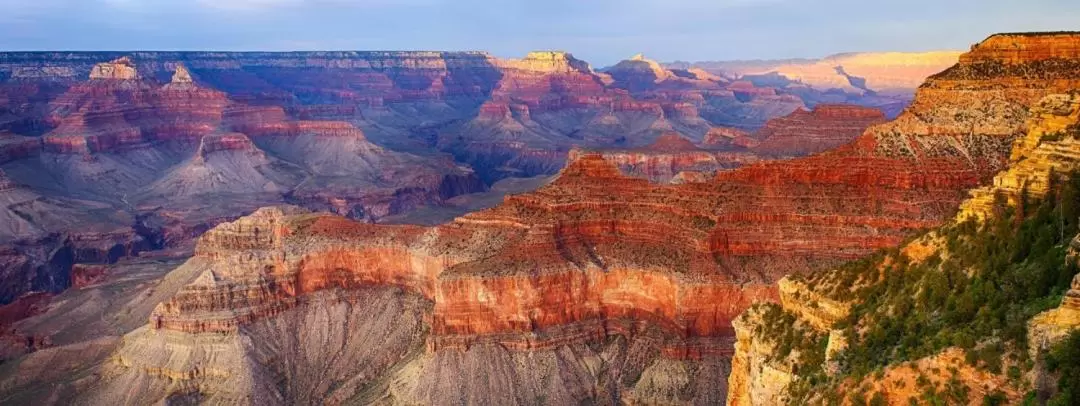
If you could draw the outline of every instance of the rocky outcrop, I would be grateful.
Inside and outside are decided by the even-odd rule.
[[[708,148],[741,148],[746,149],[756,147],[761,141],[748,132],[732,128],[716,127],[709,130],[706,134],[702,142],[702,146]]]
[[[132,61],[129,57],[122,57],[107,63],[102,63],[95,65],[91,71],[89,76],[91,80],[134,80],[138,79],[138,72]]]
[[[1073,278],[1070,288],[1065,294],[1060,305],[1056,308],[1036,315],[1028,323],[1028,333],[1029,351],[1036,356],[1040,353],[1049,349],[1073,331],[1080,328],[1080,273]],[[1070,243],[1067,260],[1076,261],[1080,252],[1080,236],[1076,236]]]
[[[496,62],[502,67],[518,70],[542,73],[589,73],[592,71],[587,62],[578,59],[568,52],[558,51],[535,51],[529,53],[522,59],[513,59]]]
[[[612,76],[615,85],[633,92],[640,92],[654,89],[661,82],[676,77],[673,73],[663,68],[660,64],[655,61],[647,59],[639,53],[630,59],[621,61],[617,64],[605,70],[606,73]]]
[[[777,282],[780,294],[780,302],[784,310],[797,315],[803,321],[820,331],[828,331],[833,325],[849,316],[852,304],[839,301],[822,294],[808,287],[805,282],[786,277]]]
[[[1071,60],[1080,59],[1080,47],[1075,40],[1076,32],[1050,32],[1048,33],[1008,33],[996,34],[973,46],[969,52],[960,56],[960,63],[975,65],[982,63],[1013,65],[1020,65],[1057,60],[1062,62]]]
[[[1039,314],[1032,318],[1028,325],[1028,339],[1031,346],[1031,352],[1036,355],[1041,351],[1045,351],[1080,327],[1080,275],[1074,278],[1070,289],[1066,294],[1059,307]]]
[[[190,71],[182,64],[177,64],[176,69],[171,79],[170,84],[177,85],[189,84],[194,83]]]
[[[895,156],[930,157],[951,156],[966,159],[980,166],[985,166],[996,172],[1004,168],[1013,141],[1023,133],[1024,125],[1030,117],[1029,109],[1047,95],[1068,93],[1080,86],[1080,81],[1070,59],[1055,59],[1055,63],[1048,65],[1044,59],[1001,61],[995,59],[994,47],[977,46],[961,57],[960,63],[930,78],[917,92],[915,101],[901,116],[888,124],[873,128],[873,144],[879,153]],[[1048,43],[1045,37],[1064,42],[1076,41],[1077,34],[1032,34],[1015,37],[1016,46],[1021,48],[1042,46]],[[998,35],[983,41],[988,44],[999,43]]]
[[[783,362],[770,359],[770,355],[775,349],[775,345],[760,336],[754,329],[757,324],[762,323],[760,311],[751,309],[745,312],[732,323],[736,334],[735,354],[732,359],[732,371],[727,380],[728,390],[727,405],[737,406],[783,404],[786,400],[784,393],[787,387],[794,379],[794,374]]]
[[[676,133],[670,132],[661,136],[650,146],[628,150],[607,150],[600,152],[604,159],[617,165],[621,172],[629,176],[640,177],[655,183],[671,183],[681,174],[687,174],[680,178],[686,180],[689,173],[696,173],[706,178],[718,171],[730,169],[756,161],[756,157],[749,154],[727,153],[729,154],[718,153],[700,148]],[[576,149],[570,152],[569,159],[574,162],[590,152]]]
[[[351,396],[378,377],[390,377],[390,385],[374,387],[360,396],[388,396],[402,401],[421,402],[453,396],[442,382],[455,382],[456,394],[475,390],[519,404],[532,403],[535,384],[557,399],[604,399],[626,395],[645,403],[652,399],[694,399],[715,403],[725,396],[723,388],[705,381],[725,376],[732,347],[730,322],[736,311],[759,299],[775,299],[775,292],[754,283],[734,283],[728,276],[694,270],[710,260],[674,251],[652,252],[599,239],[595,226],[523,225],[531,205],[522,203],[507,211],[497,210],[466,216],[450,224],[432,228],[370,225],[287,207],[261,209],[252,215],[214,228],[201,238],[194,257],[173,273],[196,275],[189,284],[153,310],[149,326],[129,334],[104,375],[107,383],[89,392],[96,400],[118,396],[159,396],[167,390],[154,386],[133,393],[117,390],[135,380],[145,379],[155,386],[170,381],[208,397],[248,402],[249,388],[269,382],[260,368],[303,367],[302,361],[276,361],[284,349],[309,347],[271,344],[294,336],[279,329],[325,321],[292,322],[296,314],[322,315],[329,308],[379,303],[346,299],[374,287],[400,289],[435,303],[430,311],[426,352],[405,354],[373,341],[364,347],[385,355],[377,360],[404,363],[392,370],[379,369],[386,363],[369,364],[372,371],[356,374],[347,386],[330,385],[332,392],[307,393],[295,388],[265,391],[287,399],[303,392],[317,400]],[[491,386],[475,387],[475,382],[461,380],[479,362],[509,371]],[[569,372],[578,376],[568,388],[569,394],[550,388],[542,376],[563,376]],[[564,360],[549,366],[521,369],[503,361],[523,362],[525,356]],[[581,166],[565,176],[580,170],[626,180],[612,166]],[[393,320],[401,311],[367,310],[355,313]],[[702,378],[669,379],[679,371],[700,370]],[[372,324],[362,321],[339,323],[335,312],[333,324],[365,329]],[[250,356],[252,369],[224,368]],[[301,385],[305,379],[300,374],[286,377],[287,385]],[[587,355],[602,347],[603,356]],[[595,369],[596,361],[609,366]],[[265,329],[276,335],[258,335]],[[276,354],[267,359],[255,354]]]
[[[643,258],[637,261],[610,255],[610,264],[577,263],[576,247],[565,245],[570,260],[559,258],[559,248],[544,245],[570,243],[544,240],[559,238],[541,230],[528,233],[494,213],[464,217],[454,224],[433,229],[369,226],[330,216],[301,214],[292,209],[264,209],[233,223],[219,226],[200,239],[194,264],[205,268],[198,280],[156,309],[151,323],[158,328],[190,332],[233,331],[240,325],[264,318],[294,306],[303,295],[330,288],[377,284],[399,286],[434,300],[433,347],[462,346],[491,341],[522,348],[545,347],[569,340],[605,336],[609,330],[620,331],[618,320],[634,316],[657,321],[676,337],[723,335],[734,311],[756,299],[772,297],[774,293],[749,286],[741,287],[707,275],[684,276],[647,265],[647,261],[668,261],[667,257]],[[525,254],[524,244],[555,256],[519,262],[511,257],[488,257],[490,251]],[[490,235],[502,236],[486,246],[446,251],[455,241],[475,239]],[[595,247],[598,256],[617,247]],[[530,263],[540,266],[540,274],[531,274]],[[551,286],[565,286],[567,290],[557,295]],[[717,308],[717,301],[730,303]]]
[[[862,134],[868,127],[885,122],[885,116],[878,109],[846,105],[823,105],[818,105],[811,111],[800,109],[785,117],[771,120],[755,136],[763,141],[752,149],[759,154],[781,156],[803,156],[830,150],[852,142]]]
[[[56,127],[44,137],[44,150],[50,153],[72,155],[124,152],[140,148],[153,148],[146,143],[190,143],[202,136],[212,133],[222,125],[223,113],[229,101],[225,93],[184,82],[180,71],[181,81],[161,87],[148,80],[142,80],[133,73],[122,80],[93,80],[76,84],[49,103],[49,121]],[[136,69],[130,58],[121,58],[124,63],[116,65]],[[173,162],[155,163],[164,166]],[[92,183],[100,180],[82,179]]]
[[[1019,205],[1024,198],[1037,199],[1044,197],[1049,191],[1057,176],[1080,166],[1080,127],[1075,123],[1080,122],[1080,96],[1073,94],[1047,96],[1031,110],[1027,135],[1015,140],[1009,161],[1009,168],[995,176],[992,184],[972,191],[971,198],[965,201],[958,216],[960,220],[971,218],[982,220],[992,215],[997,199],[1005,199],[1010,205]]]

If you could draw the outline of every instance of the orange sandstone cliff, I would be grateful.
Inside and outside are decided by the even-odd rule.
[[[929,79],[920,89],[916,100],[904,115],[891,123],[872,128],[854,146],[873,149],[877,154],[910,157],[923,164],[959,159],[967,161],[970,169],[981,172],[986,168],[1001,168],[989,185],[974,190],[962,204],[953,224],[970,219],[981,221],[999,214],[994,209],[995,201],[1016,207],[1025,198],[1038,199],[1048,195],[1053,177],[1078,169],[1075,127],[1080,109],[1075,93],[1080,87],[1080,65],[1076,51],[1080,38],[1076,33],[995,34],[961,57],[959,64]],[[907,363],[888,365],[879,375],[841,382],[839,387],[845,404],[852,402],[849,392],[875,393],[890,404],[902,404],[921,397],[921,386],[966,388],[967,404],[981,404],[984,396],[998,395],[1008,402],[1020,402],[1026,390],[1044,391],[1048,380],[1039,364],[1022,378],[1011,378],[970,365],[958,348],[950,348]],[[789,398],[791,386],[808,385],[804,377],[815,371],[796,371],[794,357],[778,358],[776,338],[763,334],[777,321],[765,321],[766,308],[753,308],[735,320],[737,340],[729,381],[728,404],[761,405],[800,401]],[[781,309],[795,318],[791,324],[809,337],[823,337],[827,343],[823,354],[825,373],[836,374],[835,357],[849,344],[837,323],[846,318],[853,304],[829,295],[827,287],[806,283],[798,278],[785,278],[779,282]],[[1058,308],[1034,316],[1026,326],[1031,359],[1080,325],[1075,315],[1075,281]],[[936,232],[903,246],[901,252],[915,262],[950,255],[948,247]],[[823,400],[822,393],[810,393],[811,399]],[[1069,260],[1074,260],[1074,249],[1070,249]]]

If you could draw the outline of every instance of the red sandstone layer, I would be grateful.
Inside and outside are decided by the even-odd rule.
[[[198,281],[158,308],[152,321],[157,327],[191,332],[231,330],[251,320],[272,315],[303,300],[304,293],[322,289],[386,283],[416,291],[436,302],[432,319],[433,345],[460,345],[493,340],[525,349],[619,330],[620,320],[647,321],[684,340],[730,336],[730,319],[754,300],[774,298],[771,282],[788,273],[815,269],[893,246],[920,228],[934,226],[951,217],[968,189],[982,182],[1006,159],[1002,149],[1021,128],[1030,97],[1079,83],[1076,71],[993,70],[978,64],[956,67],[929,81],[911,110],[892,123],[875,126],[848,146],[807,158],[758,164],[718,174],[703,184],[659,185],[623,174],[617,165],[598,154],[580,153],[551,184],[532,193],[508,197],[501,205],[434,228],[373,226],[324,215],[298,213],[291,209],[269,209],[207,233],[189,265],[205,268]],[[871,121],[880,119],[879,113],[854,108],[825,106],[817,118],[826,122],[840,118]],[[687,143],[668,137],[660,146],[686,153]],[[1060,80],[1041,83],[1034,75],[1056,74]],[[987,109],[972,100],[992,100],[996,109]],[[996,116],[999,108],[1021,112],[1012,116]]]
[[[860,136],[869,126],[884,123],[886,116],[878,109],[847,105],[818,105],[811,111],[800,109],[787,116],[769,121],[763,129],[757,134],[757,138],[762,140],[760,144],[754,147],[754,151],[762,154],[781,156],[803,156],[830,150],[851,142]]]

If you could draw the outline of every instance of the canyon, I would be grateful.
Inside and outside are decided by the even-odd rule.
[[[749,135],[770,121],[800,111],[810,96],[715,76],[700,70],[672,71],[640,56],[600,72],[567,52],[538,51],[519,59],[501,59],[482,52],[298,52],[294,53],[162,52],[0,52],[0,180],[7,222],[0,233],[5,273],[0,280],[0,304],[34,292],[56,293],[70,286],[76,264],[106,264],[152,251],[192,248],[193,240],[208,229],[268,205],[291,204],[369,222],[417,221],[432,225],[472,210],[494,206],[507,192],[523,192],[542,182],[517,180],[550,178],[578,151],[634,151],[623,169],[633,172],[630,162],[652,161],[641,175],[658,182],[700,181],[719,171],[758,161],[757,140]],[[707,152],[664,150],[673,133]],[[857,136],[854,132],[832,135],[832,141]],[[817,151],[815,147],[786,152],[799,155]]]
[[[776,308],[794,314],[792,329],[827,341],[826,365],[846,346],[831,326],[847,315],[851,305],[800,281],[877,251],[900,246],[921,231],[991,212],[979,199],[1049,190],[1045,173],[1072,167],[1073,137],[1056,135],[1074,129],[1080,73],[1076,33],[993,35],[927,78],[900,115],[877,109],[903,99],[884,90],[914,86],[906,80],[882,78],[880,90],[854,91],[841,106],[819,89],[764,86],[757,78],[730,78],[700,69],[667,67],[639,56],[598,72],[566,52],[534,52],[519,60],[503,60],[481,53],[258,53],[0,54],[0,133],[4,141],[0,194],[7,202],[4,293],[17,320],[4,320],[0,400],[25,403],[452,404],[776,404],[800,375],[761,333]],[[411,212],[490,192],[514,192],[476,199],[502,202],[431,225],[386,224]],[[1074,317],[1074,291],[1058,312],[1039,317],[1045,327],[1033,341],[1052,341]],[[941,353],[916,367],[959,365],[956,353]],[[528,191],[498,182],[548,176]],[[896,367],[888,371],[890,382],[912,374]],[[965,369],[962,374],[984,382],[996,380]],[[870,61],[889,64],[905,58],[890,55]],[[926,66],[900,71],[914,76]]]

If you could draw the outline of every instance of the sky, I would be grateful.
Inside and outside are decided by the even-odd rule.
[[[819,57],[841,52],[965,49],[994,32],[1080,30],[1080,0],[534,0],[530,1],[508,0],[0,0],[0,51],[35,50],[213,50],[229,51],[350,50],[480,50],[504,57],[519,57],[531,50],[566,50],[598,67],[609,65],[638,53],[660,61],[688,61]]]

